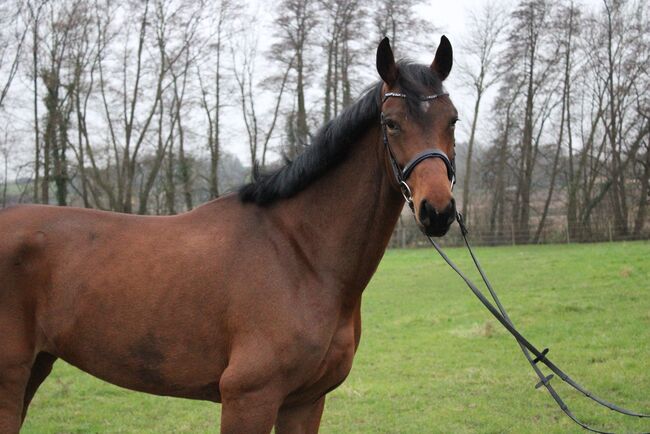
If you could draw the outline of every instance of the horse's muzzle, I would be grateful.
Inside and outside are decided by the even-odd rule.
[[[455,200],[452,198],[446,208],[441,211],[439,211],[427,201],[423,200],[420,205],[418,215],[418,220],[421,231],[426,235],[440,237],[445,235],[448,231],[451,225],[455,221],[456,211]]]

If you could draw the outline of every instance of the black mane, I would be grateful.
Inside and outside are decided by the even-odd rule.
[[[304,189],[333,167],[343,161],[348,154],[351,146],[374,124],[379,124],[380,118],[382,81],[372,86],[355,102],[334,119],[321,127],[310,146],[294,160],[277,170],[257,176],[253,182],[241,187],[239,194],[242,201],[255,203],[259,205],[268,205],[278,200],[291,197]],[[432,90],[437,93],[442,92],[442,83],[429,67],[402,61],[398,63],[399,71],[398,87],[401,92],[407,94],[408,111],[413,114],[422,113],[418,108],[419,97]]]

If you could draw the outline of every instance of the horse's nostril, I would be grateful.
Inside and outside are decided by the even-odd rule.
[[[448,214],[452,220],[455,218],[456,212],[456,205],[455,200],[456,199],[452,198],[449,203],[444,212],[444,214]]]
[[[434,207],[430,204],[426,200],[422,200],[420,207],[419,216],[420,223],[426,226],[432,224],[432,220],[436,218],[438,214]]]

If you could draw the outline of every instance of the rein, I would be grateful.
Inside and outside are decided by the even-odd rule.
[[[562,411],[577,424],[589,431],[604,434],[611,434],[610,432],[597,429],[590,426],[576,418],[550,383],[555,374],[566,383],[600,405],[624,415],[642,418],[650,418],[650,414],[637,413],[611,403],[595,395],[575,381],[548,358],[548,347],[541,351],[526,339],[515,327],[484,272],[469,243],[467,237],[468,232],[461,214],[457,212],[456,219],[460,228],[462,237],[473,261],[497,307],[495,307],[487,298],[444,252],[440,247],[431,237],[427,236],[428,240],[447,263],[461,278],[481,302],[508,331],[516,340],[530,365],[540,380],[535,387],[537,389],[544,386]],[[547,376],[540,370],[540,363],[544,365],[553,373]]]
[[[412,211],[414,211],[414,206],[412,198],[412,193],[407,181],[410,175],[418,164],[427,159],[436,158],[442,160],[446,167],[447,171],[447,175],[451,185],[452,190],[456,181],[455,174],[455,162],[449,158],[442,150],[431,148],[419,153],[414,157],[401,169],[389,142],[385,116],[383,110],[381,113],[381,124],[383,140],[384,145],[388,153],[394,175],[404,198]],[[388,98],[394,97],[407,99],[407,95],[402,93],[388,92],[382,97],[382,106]],[[447,93],[439,93],[420,97],[420,101],[430,101],[449,94]]]

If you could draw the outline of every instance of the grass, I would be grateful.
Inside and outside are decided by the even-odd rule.
[[[555,405],[544,389],[534,390],[536,378],[511,337],[431,249],[388,251],[363,298],[363,336],[351,374],[344,384],[328,396],[321,433],[557,433],[582,432]],[[650,412],[650,242],[477,248],[477,254],[515,323],[535,345],[551,347],[550,358],[579,382],[606,399],[634,410]],[[219,405],[153,396],[127,391],[100,381],[59,361],[33,401],[23,433],[141,432],[146,433],[219,431]],[[650,431],[650,420],[626,418],[595,406],[555,378],[553,383],[579,419],[609,431]],[[465,270],[470,270],[470,261],[463,249],[448,249],[449,254]]]

